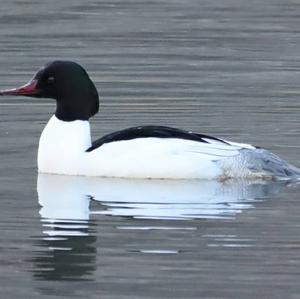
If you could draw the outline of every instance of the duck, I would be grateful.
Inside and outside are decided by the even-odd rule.
[[[170,127],[153,125],[139,126],[128,128],[108,134],[97,140],[92,141],[89,119],[99,112],[99,95],[96,87],[85,69],[76,62],[57,60],[47,64],[37,71],[33,78],[28,83],[17,88],[0,90],[0,96],[21,96],[39,98],[48,98],[56,100],[56,108],[55,112],[46,125],[41,134],[38,147],[37,163],[39,172],[51,174],[127,178],[158,179],[203,179],[224,180],[234,178],[281,179],[294,179],[300,177],[300,169],[290,164],[268,150],[248,144],[233,142],[207,135]]]

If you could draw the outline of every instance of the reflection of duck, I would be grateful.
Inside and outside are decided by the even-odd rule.
[[[294,178],[300,176],[300,170],[268,151],[250,145],[230,142],[218,138],[168,127],[154,126],[134,127],[107,135],[92,143],[90,133],[90,129],[88,120],[98,112],[99,100],[96,88],[84,69],[76,63],[67,61],[54,61],[38,71],[31,82],[19,88],[0,91],[0,95],[21,95],[42,98],[52,98],[56,100],[57,106],[55,115],[51,118],[41,135],[38,154],[38,164],[40,172],[61,174],[116,177],[155,178],[205,178],[214,179],[218,178],[243,177]]]
[[[42,247],[32,260],[35,266],[34,275],[36,279],[51,280],[79,280],[90,279],[90,275],[95,271],[96,263],[96,234],[89,218],[91,213],[104,217],[107,215],[122,216],[137,218],[166,219],[180,219],[233,217],[244,209],[251,207],[256,198],[263,198],[277,192],[285,185],[279,182],[228,181],[224,183],[215,181],[179,180],[134,180],[95,178],[88,177],[39,174],[37,185],[44,237],[36,242],[36,246]],[[91,199],[94,203],[93,208],[89,208]],[[150,222],[146,221],[146,229]]]
[[[96,178],[76,176],[67,176],[39,174],[38,185],[39,201],[42,207],[41,212],[42,217],[54,219],[88,219],[89,198],[101,203],[100,209],[94,209],[90,213],[97,214],[134,217],[139,218],[182,219],[231,217],[243,210],[252,206],[254,199],[262,198],[279,191],[286,184],[282,182],[270,182],[262,181],[258,182],[241,180],[224,182],[212,181],[186,180],[139,180]]]
[[[44,248],[34,257],[33,262],[35,266],[34,274],[36,279],[51,280],[85,280],[95,269],[96,249],[95,245],[96,237],[89,218],[89,205],[90,199],[83,194],[78,193],[78,190],[68,189],[63,180],[56,180],[55,184],[51,184],[51,177],[48,182],[53,189],[45,188],[46,181],[39,179],[38,188],[39,202],[41,206],[40,213],[42,220],[44,237],[36,242],[36,246]]]
[[[36,241],[35,246],[41,248],[41,250],[35,252],[34,258],[30,261],[34,264],[34,268],[33,272],[36,279],[41,280],[90,280],[89,276],[93,273],[96,267],[95,263],[97,251],[95,246],[96,238],[89,227],[77,229],[74,233],[72,226],[82,225],[75,221],[70,226],[70,222],[60,221],[54,221],[52,228],[52,238],[46,238]],[[47,220],[43,223],[46,227]],[[79,229],[83,234],[78,234]],[[63,232],[59,229],[63,226]]]

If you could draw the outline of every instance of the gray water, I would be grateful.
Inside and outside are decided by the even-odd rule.
[[[55,108],[52,100],[2,97],[0,101],[0,266],[0,298],[277,298],[300,298],[300,187],[294,184],[267,182],[144,181],[37,175],[36,158],[39,135]],[[300,63],[300,2],[295,0],[161,1],[69,1],[2,0],[0,10],[0,88],[13,87],[27,82],[39,67],[54,59],[74,60],[86,67],[101,94],[101,112],[91,121],[94,139],[117,129],[144,124],[158,124],[178,127],[267,148],[294,164],[299,165]]]

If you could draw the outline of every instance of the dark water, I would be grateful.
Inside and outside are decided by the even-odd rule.
[[[1,298],[212,298],[300,298],[300,186],[277,183],[236,181],[227,183],[190,181],[140,181],[37,175],[36,157],[39,135],[54,108],[52,101],[15,98],[0,98],[0,264]],[[234,0],[224,1],[57,1],[40,2],[32,0],[14,1],[2,0],[0,10],[0,88],[8,88],[27,82],[35,70],[45,63],[55,59],[76,60],[87,68],[101,94],[101,112],[92,120],[93,136],[98,136],[127,126],[143,124],[161,124],[179,127],[265,147],[297,165],[300,147],[298,117],[300,113],[300,2],[295,0],[279,1],[275,0],[251,1]]]

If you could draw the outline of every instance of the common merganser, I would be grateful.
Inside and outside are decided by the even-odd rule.
[[[19,95],[40,98],[52,98],[56,100],[56,110],[41,134],[38,151],[38,172],[58,174],[112,177],[175,179],[210,179],[247,178],[288,179],[300,177],[300,170],[268,151],[251,145],[232,142],[214,137],[164,126],[142,126],[130,128],[109,134],[93,142],[91,140],[89,119],[99,111],[99,98],[97,90],[84,68],[75,62],[67,61],[55,61],[48,64],[37,72],[31,81],[18,88],[4,90],[0,91],[0,95]]]

